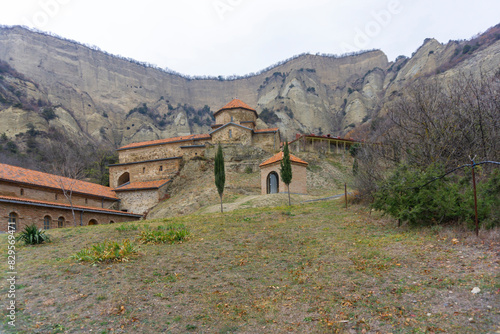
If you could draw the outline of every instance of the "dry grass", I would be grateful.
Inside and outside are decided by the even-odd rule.
[[[220,214],[191,216],[132,223],[140,229],[116,229],[117,224],[54,230],[50,232],[54,242],[39,246],[20,246],[17,251],[18,281],[17,333],[187,333],[366,333],[492,333],[498,330],[500,319],[499,244],[493,240],[469,238],[466,245],[451,232],[397,228],[396,224],[356,207],[345,210],[339,200],[290,207],[249,209]],[[93,265],[78,263],[70,259],[71,255],[88,245],[106,240],[136,239],[145,226],[154,228],[167,223],[184,224],[191,232],[190,240],[180,244],[141,245],[141,253],[129,262]],[[0,248],[4,254],[0,269],[6,273],[6,237],[0,236]],[[1,282],[0,294],[4,305],[8,284],[5,280]],[[475,295],[470,290],[478,286],[482,291]]]

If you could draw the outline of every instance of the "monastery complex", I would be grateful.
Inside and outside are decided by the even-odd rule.
[[[256,123],[258,116],[257,111],[236,98],[214,114],[215,123],[209,133],[192,135],[128,144],[118,149],[119,163],[109,166],[110,188],[95,184],[3,164],[0,164],[0,216],[18,231],[34,222],[39,228],[48,229],[59,227],[81,226],[137,220],[145,216],[149,210],[161,201],[168,198],[167,189],[172,179],[180,170],[184,162],[192,158],[205,156],[207,149],[220,143],[224,146],[238,145],[256,147],[268,153],[272,157],[260,164],[262,194],[285,192],[286,187],[280,179],[279,172],[282,157],[280,132],[278,128],[256,129]],[[345,152],[354,141],[329,136],[299,135],[289,145],[294,152],[306,151]],[[293,178],[289,188],[292,193],[307,193],[306,182],[306,172],[307,162],[291,155]],[[7,224],[3,223],[0,232],[7,232]]]

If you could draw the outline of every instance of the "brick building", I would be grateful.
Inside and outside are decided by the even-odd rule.
[[[256,124],[258,116],[257,111],[240,100],[235,99],[214,113],[215,123],[212,127],[212,131],[207,134],[198,134],[129,144],[118,149],[119,163],[110,166],[110,185],[122,201],[122,208],[139,213],[146,212],[166,196],[166,188],[171,179],[180,169],[183,161],[198,156],[204,156],[207,148],[216,144],[254,146],[273,153],[279,150],[281,141],[280,133],[278,128],[264,129],[257,129]]]
[[[84,181],[76,180],[4,164],[0,164],[0,216],[3,222],[0,228],[0,232],[6,232],[8,228],[7,222],[15,224],[17,230],[21,230],[27,225],[34,223],[40,228],[48,229],[60,227],[79,226],[113,223],[141,219],[141,215],[120,211],[120,200],[111,188]],[[70,202],[63,189],[67,194],[71,193]],[[73,210],[75,214],[75,220],[73,220]]]
[[[269,194],[289,191],[286,185],[281,179],[280,174],[280,166],[283,159],[283,152],[280,152],[269,159],[260,164],[259,166],[261,170],[261,194]],[[289,186],[291,193],[306,194],[307,192],[307,181],[306,170],[308,163],[301,159],[291,154],[290,155],[290,159],[292,170],[292,180]]]

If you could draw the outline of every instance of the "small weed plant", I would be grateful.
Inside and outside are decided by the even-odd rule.
[[[133,242],[128,239],[126,239],[121,242],[111,241],[107,240],[101,243],[93,245],[83,249],[71,257],[78,261],[95,263],[108,262],[127,262],[131,256],[138,254],[139,249]]]
[[[151,229],[147,229],[142,231],[139,237],[139,241],[145,244],[174,243],[183,241],[187,239],[190,234],[189,230],[182,224],[172,224],[174,223],[164,226],[158,226],[156,230]]]
[[[20,234],[17,238],[18,241],[22,241],[26,244],[28,245],[32,245],[41,244],[46,242],[50,242],[50,237],[46,234],[44,230],[40,229],[38,229],[36,225],[32,224],[33,225],[26,226],[25,228]]]

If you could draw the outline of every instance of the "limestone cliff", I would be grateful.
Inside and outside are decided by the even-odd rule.
[[[69,136],[82,136],[95,143],[107,143],[116,147],[127,143],[209,131],[213,112],[235,97],[256,108],[261,117],[260,126],[278,126],[285,138],[291,139],[296,132],[343,134],[378,114],[392,94],[417,77],[439,73],[444,76],[463,70],[498,69],[500,62],[500,45],[498,27],[485,38],[475,40],[472,46],[466,42],[442,44],[430,38],[411,58],[401,57],[390,63],[382,51],[372,51],[345,57],[302,55],[255,75],[233,79],[193,79],[99,51],[74,42],[17,27],[0,27],[0,134],[5,133],[9,139],[34,127],[39,132],[59,131]]]

